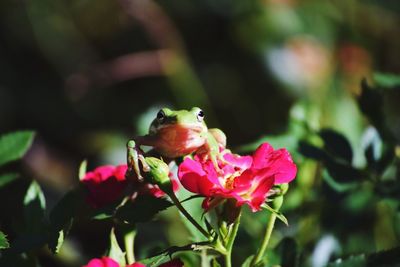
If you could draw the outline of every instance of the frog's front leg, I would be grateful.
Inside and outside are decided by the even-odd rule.
[[[212,135],[219,145],[219,146],[224,148],[226,147],[227,139],[227,138],[224,132],[221,130],[217,128],[210,128],[212,129],[208,129],[208,133]]]
[[[226,143],[226,137],[224,133],[220,130],[216,128],[208,130],[207,139],[205,146],[206,147],[207,155],[212,162],[214,166],[215,169],[219,172],[221,171],[219,165],[219,161],[225,162],[223,155],[220,150],[221,146],[224,150],[225,149]]]
[[[139,166],[139,161],[141,162],[143,167],[143,171],[147,172],[149,171],[149,167],[146,162],[144,156],[143,156],[139,146],[134,140],[130,140],[127,144],[127,159],[128,171],[127,173],[131,175],[132,171],[136,174],[137,178],[139,181],[143,181],[143,176],[141,175],[140,164]]]

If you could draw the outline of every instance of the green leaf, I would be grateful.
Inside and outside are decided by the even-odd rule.
[[[340,183],[359,182],[366,178],[366,174],[360,170],[352,167],[349,162],[344,161],[345,158],[339,159],[333,155],[332,151],[337,151],[334,153],[342,153],[344,151],[348,150],[348,148],[342,150],[332,148],[334,147],[329,148],[331,151],[331,153],[324,150],[308,143],[303,141],[301,141],[299,145],[300,153],[309,158],[315,159],[323,162],[330,175],[335,181]],[[342,139],[335,135],[327,138],[325,133],[325,139]],[[347,160],[351,160],[349,156],[347,156]],[[331,136],[331,133],[327,134]],[[341,154],[345,156],[345,153]],[[341,142],[346,142],[342,140]],[[341,150],[342,152],[337,152]],[[344,145],[345,147],[348,145]]]
[[[0,188],[16,180],[19,176],[17,173],[4,173],[6,174],[1,174],[0,177]]]
[[[7,239],[5,234],[4,233],[0,231],[0,249],[4,249],[9,248],[9,243]]]
[[[373,74],[373,79],[378,86],[381,87],[387,88],[391,88],[395,87],[400,86],[400,75],[385,73],[381,73],[377,72]]]
[[[48,239],[48,225],[44,217],[45,207],[45,199],[40,187],[38,183],[33,180],[30,185],[27,191],[23,202],[24,206],[23,210],[24,216],[25,227],[23,232],[14,240],[10,249],[14,253],[18,253],[27,252],[32,250],[43,246],[47,243]]]
[[[322,149],[305,141],[300,141],[299,144],[299,151],[303,156],[316,160],[324,160],[328,157],[327,156],[326,152]]]
[[[38,183],[33,180],[27,191],[25,195],[24,202],[24,214],[26,226],[26,230],[31,233],[36,233],[40,232],[43,228],[44,224],[44,213],[46,204],[45,203],[45,199],[42,191]]]
[[[252,256],[247,257],[245,261],[242,263],[241,267],[250,267],[250,265],[254,257],[254,255],[250,255]]]
[[[383,109],[383,102],[384,102],[382,93],[377,90],[370,87],[365,79],[363,79],[361,85],[362,90],[360,95],[358,99],[358,103],[362,112],[367,116],[371,123],[372,123],[382,136],[386,136],[386,130],[384,124],[385,121]]]
[[[62,229],[64,227],[77,215],[78,209],[82,206],[84,202],[83,198],[82,193],[79,189],[73,189],[66,193],[57,203],[53,208],[50,213],[49,217],[51,225],[58,229]]]
[[[146,258],[146,259],[139,260],[139,262],[147,266],[148,267],[155,267],[162,263],[168,259],[169,259],[169,256],[167,252],[160,254],[153,257]]]
[[[70,228],[72,225],[73,220],[82,204],[84,201],[80,190],[71,190],[64,195],[59,202],[55,205],[51,211],[49,216],[50,222],[48,238],[48,245],[50,250],[54,253],[58,253]]]
[[[335,157],[339,158],[345,161],[350,164],[351,164],[353,157],[353,152],[349,141],[342,134],[331,129],[324,129],[319,132],[319,134],[324,142],[324,147],[326,151]]]
[[[15,132],[3,135],[0,138],[0,165],[3,165],[9,162],[20,159],[24,155],[31,145],[33,140],[34,135],[34,131],[21,131],[19,132]]]
[[[116,261],[121,265],[119,266],[124,266],[126,265],[125,256],[125,251],[124,253],[118,243],[117,239],[115,235],[115,230],[116,229],[112,228],[110,234],[110,248],[108,253],[107,254],[108,256]]]
[[[117,218],[125,222],[132,224],[139,222],[144,222],[149,221],[159,212],[173,205],[167,200],[163,198],[157,198],[147,195],[143,195],[145,196],[140,196],[133,201],[129,201],[117,210],[116,215]]]
[[[79,180],[81,181],[84,177],[86,175],[87,169],[87,160],[85,160],[81,162],[79,169]]]
[[[91,214],[90,217],[95,220],[104,220],[112,218],[115,214],[117,208],[119,204],[120,203],[113,203],[111,204],[110,204],[100,208],[96,208]]]
[[[270,206],[268,204],[264,203],[262,206],[262,208],[264,208],[271,212],[275,214],[277,218],[283,222],[286,226],[289,226],[287,218],[280,212],[274,209]]]
[[[337,162],[334,158],[330,158],[324,162],[327,169],[332,178],[336,181],[340,183],[359,182],[366,178],[366,174],[359,170],[347,164],[341,162]]]
[[[358,187],[357,183],[347,182],[349,183],[342,183],[338,182],[333,178],[332,177],[327,170],[324,170],[322,174],[322,176],[325,182],[333,189],[337,192],[341,193],[349,191],[354,189]]]
[[[63,230],[57,231],[57,229],[51,228],[48,234],[48,246],[51,251],[55,254],[59,253],[60,250],[66,236],[66,231]]]

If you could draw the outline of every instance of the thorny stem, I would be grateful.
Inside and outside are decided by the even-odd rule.
[[[250,267],[254,266],[258,263],[259,263],[263,256],[268,245],[274,226],[275,221],[277,217],[278,216],[274,213],[271,213],[270,219],[269,219],[268,223],[261,246],[258,250],[255,256],[251,262]]]
[[[192,217],[182,205],[179,200],[173,192],[169,195],[169,196],[179,210],[193,225],[194,226],[208,239],[210,239],[210,236],[208,232]]]

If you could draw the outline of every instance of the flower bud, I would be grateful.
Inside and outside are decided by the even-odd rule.
[[[289,186],[289,184],[287,183],[283,183],[285,184],[281,184],[275,185],[275,188],[279,189],[280,193],[279,191],[278,195],[282,196],[280,195],[285,195],[288,190]]]
[[[283,196],[281,195],[282,196],[278,196],[275,198],[274,199],[272,203],[272,208],[277,211],[280,209],[283,203]]]
[[[173,192],[173,188],[171,180],[169,177],[169,168],[167,164],[163,161],[157,158],[153,157],[146,157],[145,160],[149,168],[149,169],[148,173],[147,171],[145,177],[147,178],[150,183],[155,184],[159,186],[161,190],[168,194],[172,192]]]

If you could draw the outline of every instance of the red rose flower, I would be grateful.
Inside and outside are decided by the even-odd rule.
[[[87,196],[87,200],[89,204],[96,208],[104,206],[113,202],[117,200],[121,195],[125,187],[126,187],[127,181],[125,178],[125,174],[127,170],[127,165],[111,166],[113,165],[108,165],[104,166],[100,166],[93,171],[89,172],[83,177],[81,181],[86,187],[88,192]]]
[[[88,202],[93,208],[100,208],[115,201],[120,197],[128,182],[128,181],[125,177],[125,174],[128,168],[127,165],[111,166],[113,165],[104,165],[106,166],[101,166],[92,171],[87,173],[81,180],[87,189],[87,194],[86,198]],[[133,179],[132,178],[129,182],[132,182],[136,192],[140,195],[144,194],[148,194],[158,198],[165,196],[165,193],[156,185]],[[174,192],[179,189],[179,185],[176,178],[175,178],[170,175],[172,182]]]
[[[111,258],[107,257],[103,257],[100,259],[94,259],[90,260],[88,264],[82,267],[120,267],[120,266],[116,261]],[[175,259],[171,261],[160,265],[158,266],[160,267],[184,267],[183,262],[179,259]],[[126,265],[125,267],[147,267],[143,264],[139,263],[134,263],[130,265]]]
[[[100,259],[94,259],[90,260],[88,264],[82,267],[119,267],[119,264],[115,261],[112,259],[108,257],[103,257]],[[137,267],[139,267],[138,265]]]
[[[258,147],[253,156],[241,156],[233,154],[229,152],[225,152],[223,161],[218,162],[220,171],[216,170],[211,160],[203,158],[197,155],[193,159],[187,158],[180,165],[178,171],[178,176],[183,186],[188,190],[194,193],[204,195],[206,198],[202,206],[207,209],[213,205],[214,201],[218,203],[221,199],[231,198],[236,199],[238,207],[244,204],[249,205],[253,212],[260,210],[267,197],[270,190],[274,184],[288,183],[294,179],[296,175],[297,169],[289,153],[286,149],[281,149],[275,150],[267,142]]]

